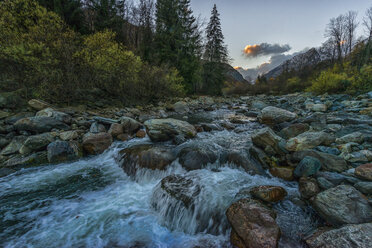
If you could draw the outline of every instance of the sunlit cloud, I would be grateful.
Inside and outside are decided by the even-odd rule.
[[[271,55],[284,53],[290,50],[292,48],[287,44],[282,45],[276,44],[262,43],[260,44],[248,45],[244,48],[243,53],[246,57],[250,58],[259,57],[257,56]]]

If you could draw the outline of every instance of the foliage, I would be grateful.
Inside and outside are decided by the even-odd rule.
[[[343,92],[350,86],[350,82],[348,78],[346,73],[336,73],[330,70],[326,70],[328,71],[322,71],[318,77],[313,81],[312,86],[308,89],[311,91],[319,94],[328,93],[339,93]]]

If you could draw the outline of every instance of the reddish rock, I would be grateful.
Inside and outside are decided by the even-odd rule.
[[[117,138],[120,135],[124,133],[123,125],[122,124],[114,123],[112,123],[110,128],[108,132],[108,133],[112,135],[113,138]]]
[[[277,202],[283,200],[287,194],[286,190],[283,188],[279,186],[258,186],[251,189],[250,192],[252,196],[260,200],[267,202]]]
[[[273,167],[269,170],[271,174],[272,175],[279,178],[283,179],[287,181],[292,181],[294,179],[293,172],[294,169],[290,167]]]
[[[361,165],[355,169],[355,175],[360,178],[366,180],[372,181],[372,163],[368,163],[370,164],[365,164]]]
[[[112,144],[113,140],[111,135],[107,133],[101,132],[102,133],[90,134],[88,135],[83,138],[83,147],[85,152],[92,155],[99,154],[105,151]]]
[[[142,129],[138,131],[137,130],[136,137],[139,138],[144,138],[146,135],[146,131]]]

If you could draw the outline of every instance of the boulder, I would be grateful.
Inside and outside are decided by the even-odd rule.
[[[47,148],[47,153],[48,161],[51,163],[60,163],[68,161],[75,160],[79,158],[81,153],[79,147],[77,143],[72,141],[71,142],[65,141],[57,141],[50,143]]]
[[[122,123],[123,128],[123,132],[127,134],[131,135],[135,133],[140,129],[142,125],[137,121],[129,117],[121,117],[120,120],[121,125]]]
[[[267,127],[265,128],[256,130],[252,133],[251,137],[253,144],[265,150],[265,152],[271,155],[277,155],[277,154],[281,155],[285,154],[285,150],[283,149],[279,146],[280,142],[285,142],[282,138],[275,134],[273,130]]]
[[[24,155],[18,154],[12,157],[4,163],[4,166],[8,168],[17,169],[28,167],[35,166],[43,165],[48,163],[47,154],[46,150],[41,152],[39,152],[33,153],[29,155]]]
[[[29,154],[36,151],[40,151],[45,150],[46,147],[52,142],[53,142],[55,137],[50,133],[42,133],[44,134],[35,135],[28,137],[23,144],[19,151],[22,154]]]
[[[328,134],[324,132],[306,132],[288,140],[285,146],[285,148],[289,151],[300,151],[308,149],[311,149],[325,143],[329,141],[329,134]]]
[[[145,122],[144,125],[146,126],[147,132],[151,140],[156,142],[161,141],[165,141],[172,140],[175,136],[181,135],[187,138],[191,138],[196,135],[196,131],[193,125],[192,125],[187,122],[179,120],[173,119],[152,119]]]
[[[201,169],[206,165],[209,163],[214,163],[218,158],[218,156],[212,151],[205,147],[197,146],[199,147],[186,147],[181,150],[179,154],[179,161],[180,163],[185,169],[190,170],[194,170]]]
[[[364,139],[364,135],[360,132],[355,132],[350,134],[349,134],[342,137],[336,139],[336,143],[340,144],[344,144],[352,142],[355,143],[359,143],[359,144],[363,143]]]
[[[354,172],[356,176],[364,180],[367,180],[372,181],[372,164],[370,163],[368,164],[364,164],[357,167]]]
[[[365,197],[357,190],[353,187],[348,185],[340,185],[322,192],[317,195],[313,201],[313,205],[316,211],[328,222],[334,225],[353,224],[357,224],[364,223],[372,221],[372,208],[369,204]]]
[[[42,110],[36,113],[36,116],[41,117],[51,117],[55,119],[64,123],[70,124],[72,119],[71,116],[63,112],[57,111],[52,108],[47,108]]]
[[[271,106],[267,107],[265,107],[261,112],[258,117],[260,123],[266,124],[272,126],[284,122],[288,122],[292,121],[297,118],[297,114],[291,112],[286,110]]]
[[[311,104],[313,105],[309,108],[313,111],[316,112],[326,112],[327,110],[328,109],[326,104],[322,104],[318,103],[320,104]]]
[[[145,138],[146,136],[146,131],[142,129],[138,130],[136,133],[136,137],[139,138]]]
[[[304,176],[306,177],[314,175],[320,170],[321,166],[321,162],[316,158],[309,156],[307,156],[303,158],[294,171],[294,175],[299,178]]]
[[[93,155],[99,154],[103,152],[108,148],[109,148],[113,141],[111,135],[107,133],[102,132],[100,133],[92,134],[88,134],[84,136],[83,141],[83,147],[84,151],[88,154]]]
[[[359,182],[355,184],[354,183],[354,187],[364,194],[368,195],[372,195],[372,182]]]
[[[117,138],[120,135],[124,133],[124,129],[122,124],[117,123],[113,123],[113,125],[112,123],[108,132],[113,138]]]
[[[352,248],[350,247],[359,248],[370,248],[372,243],[372,223],[366,223],[364,224],[350,225],[346,225],[338,229],[321,229],[316,232],[313,235],[306,239],[306,244],[311,248],[318,248],[322,247],[331,248]]]
[[[74,131],[69,131],[61,132],[59,135],[60,139],[64,141],[69,141],[77,139],[79,137],[79,133],[77,131],[73,130]]]
[[[265,202],[267,202],[271,203],[280,201],[284,199],[287,195],[287,193],[285,189],[279,186],[256,186],[258,187],[254,187],[250,190],[250,194],[254,197]]]
[[[233,246],[249,248],[267,248],[271,247],[273,248],[277,247],[281,235],[280,229],[275,220],[276,216],[275,212],[258,201],[250,199],[242,199],[232,204],[227,210],[226,213],[228,220],[232,227],[232,232],[230,240],[232,241]]]
[[[104,125],[97,122],[93,122],[90,127],[89,132],[92,133],[101,133],[106,132],[106,129]]]
[[[273,167],[268,171],[272,174],[271,175],[275,177],[280,178],[287,181],[292,181],[294,178],[293,168],[289,167]]]
[[[0,149],[1,149],[7,146],[10,142],[10,140],[4,137],[0,136]]]
[[[28,105],[33,108],[39,111],[52,106],[48,103],[44,101],[36,99],[32,99],[28,101]]]
[[[35,117],[29,117],[18,120],[14,125],[15,129],[18,131],[27,131],[33,133],[41,133],[48,132],[54,129],[68,130],[69,126],[62,122],[54,118],[50,117],[41,116],[37,116]]]
[[[244,150],[230,150],[220,156],[220,163],[230,163],[240,167],[244,169],[247,173],[255,175],[257,174],[260,175],[266,175],[266,174],[261,165],[255,160]]]
[[[23,136],[17,136],[12,139],[12,140],[0,153],[0,155],[9,155],[13,154],[18,153],[25,141],[26,141],[27,137]]]
[[[299,190],[302,198],[306,199],[310,199],[311,198],[320,192],[320,190],[316,179],[312,178],[301,177],[299,181]]]
[[[285,139],[289,139],[297,136],[303,133],[308,131],[310,127],[309,126],[308,124],[304,123],[295,123],[285,128],[280,131],[280,136]]]
[[[190,111],[190,110],[186,102],[180,101],[178,102],[176,102],[173,106],[173,110],[174,108],[175,112],[180,113],[186,113]]]
[[[119,164],[127,174],[131,176],[135,175],[137,169],[142,168],[154,170],[165,170],[169,164],[170,164],[177,158],[170,149],[163,147],[154,147],[151,145],[143,144],[124,149],[119,152],[119,156],[117,160]]]

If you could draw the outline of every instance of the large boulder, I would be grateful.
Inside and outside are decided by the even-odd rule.
[[[286,110],[271,106],[267,107],[265,107],[261,112],[258,117],[260,123],[266,124],[272,126],[276,124],[280,124],[280,123],[292,121],[297,118],[297,114],[291,112]]]
[[[338,156],[331,154],[316,151],[312,150],[306,150],[302,151],[296,152],[292,154],[291,159],[292,162],[297,163],[304,159],[306,156],[310,156],[315,158],[319,160],[320,161],[322,166],[322,170],[324,170],[334,172],[342,172],[348,169],[349,167],[344,159]]]
[[[152,119],[145,122],[144,125],[146,126],[147,132],[151,140],[156,142],[159,141],[166,141],[171,140],[177,136],[181,135],[186,138],[191,138],[196,135],[196,131],[193,125],[192,125],[187,122],[179,120],[173,119]]]
[[[112,137],[110,134],[103,132],[99,133],[94,133],[96,134],[89,133],[83,137],[83,147],[84,151],[88,154],[93,155],[99,154],[103,152],[108,148],[109,148],[113,141]]]
[[[22,154],[28,154],[36,151],[40,151],[45,150],[45,149],[50,143],[54,141],[55,137],[50,133],[44,133],[42,134],[30,136],[28,137],[22,146],[19,151]]]
[[[285,150],[278,144],[285,141],[283,139],[274,133],[274,131],[267,127],[267,128],[260,129],[256,130],[253,132],[251,137],[253,144],[265,150],[265,152],[271,155],[277,155],[275,154],[281,155],[285,154]]]
[[[194,170],[201,169],[206,165],[209,163],[214,163],[218,158],[218,157],[215,153],[215,152],[205,147],[199,146],[197,147],[186,147],[181,150],[179,154],[179,161],[182,166],[188,170]]]
[[[324,132],[306,132],[288,140],[285,146],[288,151],[300,151],[308,149],[311,149],[318,146],[322,144],[329,143],[330,141],[330,135]]]
[[[331,248],[352,248],[350,247],[359,248],[370,248],[372,243],[372,223],[364,223],[366,224],[350,225],[346,225],[338,229],[324,230],[319,230],[314,234],[310,237],[306,239],[306,244],[311,248],[318,248],[322,247]]]
[[[228,220],[232,227],[231,242],[232,240],[234,246],[246,248],[277,248],[281,233],[280,229],[275,220],[276,216],[275,212],[258,201],[250,199],[242,199],[232,204],[227,210],[226,213]]]
[[[69,126],[62,122],[56,119],[51,117],[41,116],[38,116],[34,117],[30,117],[21,119],[17,121],[14,125],[15,129],[19,131],[27,131],[33,133],[41,133],[48,132],[54,129],[68,130]]]
[[[372,181],[372,165],[371,163],[369,164],[364,164],[357,167],[354,172],[356,176],[362,179]]]
[[[65,141],[57,141],[50,143],[47,148],[47,153],[48,161],[51,163],[60,163],[68,161],[75,160],[79,158],[81,154],[80,149],[77,143],[72,141],[71,142]]]
[[[47,108],[45,109],[41,110],[35,114],[40,117],[42,116],[47,117],[51,117],[57,120],[67,124],[71,123],[72,118],[71,117],[71,116],[63,112],[58,111],[53,109],[54,108]]]
[[[317,195],[313,201],[313,205],[317,212],[328,222],[334,225],[353,224],[357,224],[364,223],[372,221],[372,206],[370,206],[366,198],[357,190],[353,187],[348,185],[340,185],[322,192]]]
[[[260,186],[254,187],[250,190],[250,194],[254,197],[265,202],[270,202],[268,203],[277,202],[283,200],[287,195],[287,193],[285,189],[279,186],[268,186],[264,185],[266,186]]]
[[[121,125],[122,123],[123,128],[123,132],[130,135],[135,133],[140,129],[142,125],[137,121],[129,117],[121,117],[120,120]]]
[[[177,158],[174,154],[169,148],[161,147],[155,147],[151,145],[143,144],[124,149],[119,152],[119,156],[117,160],[120,165],[127,174],[131,176],[136,174],[137,169],[142,168],[154,170],[165,170],[169,164],[170,164]]]

